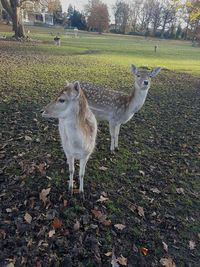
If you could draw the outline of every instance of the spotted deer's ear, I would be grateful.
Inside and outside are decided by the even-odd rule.
[[[65,86],[68,86],[69,85],[69,81],[67,79],[65,82]]]
[[[132,64],[131,65],[131,70],[134,75],[138,74],[137,73],[137,69],[136,65]]]
[[[154,77],[162,70],[160,69],[162,68],[158,67],[154,69],[153,70],[150,74],[150,77]]]
[[[75,94],[77,98],[79,97],[81,88],[80,85],[79,81],[76,81],[74,84],[74,88]]]

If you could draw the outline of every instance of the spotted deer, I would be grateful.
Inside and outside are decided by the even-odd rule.
[[[79,81],[74,83],[67,83],[64,88],[56,99],[46,106],[43,110],[42,116],[49,118],[59,118],[59,131],[61,139],[62,146],[68,161],[70,174],[69,189],[72,194],[73,190],[74,162],[75,158],[76,159],[80,160],[79,179],[80,184],[79,188],[79,192],[83,194],[84,191],[83,186],[83,180],[85,172],[86,165],[89,158],[94,149],[95,145],[95,141],[97,132],[97,124],[96,119],[89,107],[85,96],[80,86]]]
[[[93,85],[85,82],[81,82],[81,86],[85,93],[90,107],[97,119],[101,120],[105,120],[109,122],[109,129],[111,137],[111,144],[110,149],[112,154],[118,147],[118,138],[121,124],[124,124],[130,120],[136,112],[140,110],[144,103],[146,99],[151,83],[151,78],[155,77],[162,69],[158,67],[151,71],[144,69],[138,69],[133,63],[130,68],[135,77],[135,81],[134,86],[129,95],[127,95],[122,92],[110,90]]]

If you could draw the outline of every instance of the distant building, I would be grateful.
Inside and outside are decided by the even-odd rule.
[[[50,26],[54,25],[53,16],[54,15],[48,12],[43,11],[43,12],[25,11],[23,13],[23,20],[24,24],[29,25],[50,25]]]

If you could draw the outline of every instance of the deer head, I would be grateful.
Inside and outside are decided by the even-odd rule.
[[[81,89],[80,86],[79,82],[74,82],[76,83],[66,83],[63,90],[61,92],[57,98],[46,106],[43,110],[42,116],[44,117],[53,118],[65,118],[71,115],[71,111],[73,110],[75,103],[78,103]]]
[[[155,77],[161,70],[161,68],[159,67],[156,68],[151,71],[149,71],[145,69],[137,69],[137,67],[133,64],[131,64],[131,70],[135,77],[135,85],[136,89],[144,90],[148,90],[150,88],[151,82],[151,78]]]

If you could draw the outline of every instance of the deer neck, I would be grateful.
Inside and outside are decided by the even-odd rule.
[[[130,96],[129,101],[130,101],[129,103],[128,112],[131,114],[133,114],[140,110],[140,109],[143,105],[146,99],[148,93],[148,89],[146,90],[142,90],[136,86],[135,86]]]

